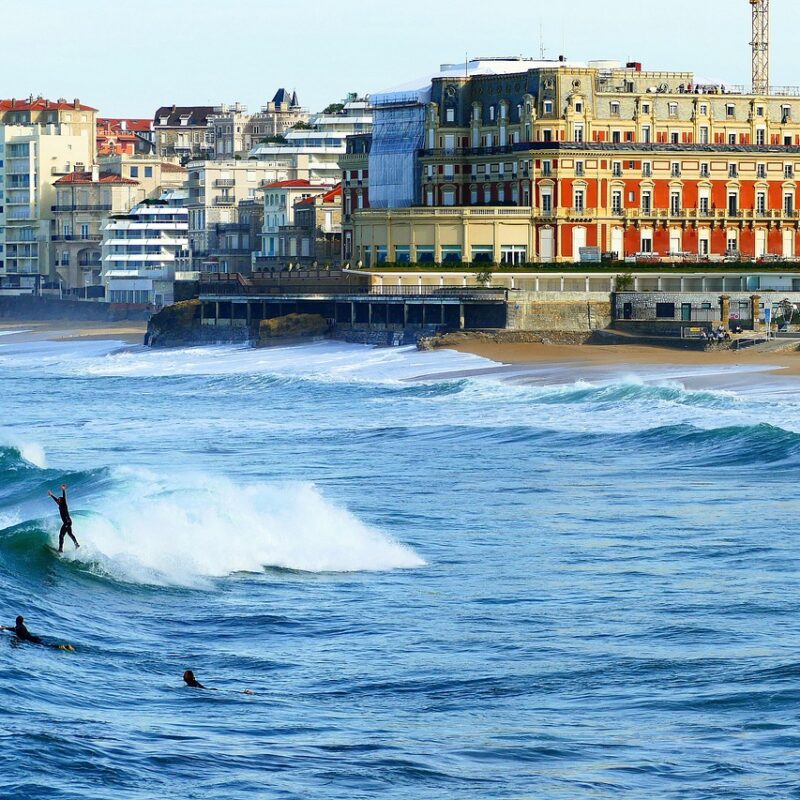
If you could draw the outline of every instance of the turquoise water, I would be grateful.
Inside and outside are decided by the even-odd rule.
[[[7,335],[0,346],[0,623],[23,613],[32,632],[76,647],[72,654],[0,637],[0,735],[3,757],[0,796],[19,798],[595,798],[599,797],[766,798],[796,796],[800,662],[796,477],[800,459],[800,388],[797,381],[745,370],[561,367],[503,369],[473,356],[324,343],[262,352],[226,347],[154,352],[107,342],[25,344]],[[53,556],[58,514],[45,492],[67,481],[80,551]],[[188,667],[215,692],[183,688],[181,674]]]

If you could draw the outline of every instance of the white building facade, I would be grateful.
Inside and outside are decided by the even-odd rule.
[[[185,193],[174,191],[165,194],[161,200],[142,202],[125,215],[116,215],[108,219],[103,228],[102,255],[103,272],[102,277],[106,290],[106,298],[113,303],[162,307],[174,301],[173,287],[176,273],[186,267],[188,260],[188,210],[184,207]]]

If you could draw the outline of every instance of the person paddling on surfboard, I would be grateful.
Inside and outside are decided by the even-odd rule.
[[[44,642],[42,638],[31,634],[24,622],[24,616],[18,615],[15,620],[15,626],[9,626],[0,625],[0,630],[12,631],[20,641],[29,642],[33,644],[39,644],[55,648],[56,649],[74,651],[73,646],[68,644],[51,644]]]
[[[58,552],[63,554],[63,546],[65,535],[69,535],[75,545],[76,549],[80,547],[78,542],[72,531],[72,522],[68,507],[66,493],[67,485],[62,483],[61,487],[62,493],[61,498],[48,489],[48,494],[59,507],[62,524],[59,535],[59,543]]]

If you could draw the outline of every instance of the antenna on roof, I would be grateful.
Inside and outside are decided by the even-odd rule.
[[[539,29],[540,47],[540,60],[545,61],[545,50],[543,38],[543,23],[540,17]]]

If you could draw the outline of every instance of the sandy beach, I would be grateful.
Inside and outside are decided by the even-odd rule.
[[[27,341],[83,341],[109,339],[125,342],[127,344],[142,344],[147,327],[147,323],[143,321],[97,322],[55,321],[16,321],[2,320],[0,324],[0,340],[5,339],[16,342]]]
[[[530,343],[499,343],[480,341],[473,341],[451,347],[459,352],[468,352],[500,363],[514,365],[546,365],[559,364],[572,366],[605,367],[667,366],[676,367],[720,367],[723,373],[725,367],[746,367],[777,372],[783,376],[800,377],[800,351],[784,351],[776,353],[763,353],[753,350],[719,350],[705,352],[640,345],[565,345]]]

